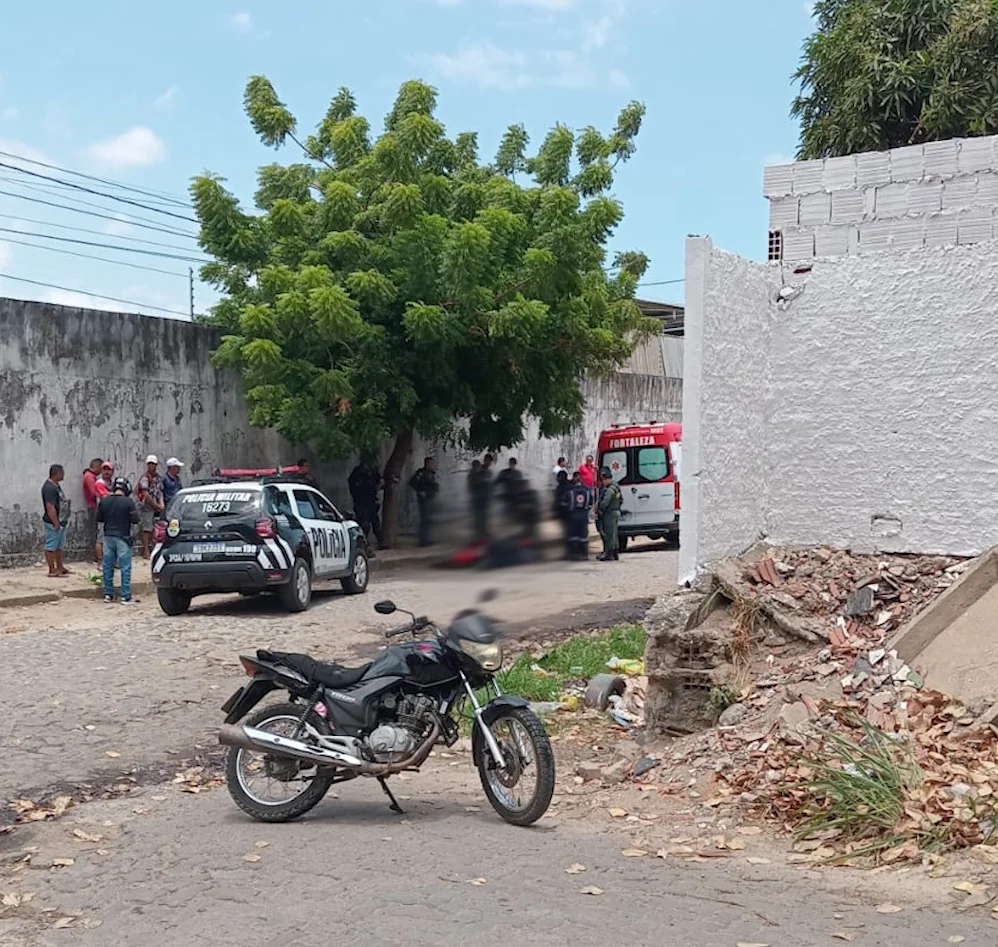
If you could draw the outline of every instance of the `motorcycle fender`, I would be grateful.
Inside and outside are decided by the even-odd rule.
[[[249,684],[242,687],[228,699],[221,709],[226,712],[225,724],[234,724],[243,717],[259,703],[262,698],[279,686],[270,678],[256,677]]]
[[[504,695],[490,701],[482,710],[482,717],[485,724],[489,727],[500,716],[504,710],[515,708],[528,708],[530,702],[521,697],[513,695]]]

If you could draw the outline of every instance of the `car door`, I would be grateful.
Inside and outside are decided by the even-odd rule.
[[[664,444],[634,448],[635,462],[632,478],[634,495],[636,500],[634,524],[652,527],[673,522],[675,515],[675,487],[671,481],[666,482],[669,472],[669,459]]]
[[[340,516],[333,506],[318,491],[305,487],[297,487],[292,491],[298,518],[304,526],[312,549],[314,574],[320,578],[344,572],[347,566],[346,535]]]

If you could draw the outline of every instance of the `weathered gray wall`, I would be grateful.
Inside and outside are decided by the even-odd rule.
[[[829,545],[861,551],[976,554],[998,543],[998,322],[998,244],[994,242],[816,261],[808,272],[795,274],[793,265],[751,263],[715,250],[708,239],[688,244],[684,466],[681,572],[682,578],[764,535],[776,544]]]
[[[42,535],[40,489],[51,463],[62,463],[68,472],[64,486],[75,510],[69,536],[69,548],[82,551],[85,513],[81,487],[82,471],[92,456],[111,458],[118,470],[134,480],[141,473],[145,456],[152,451],[163,461],[173,453],[186,462],[186,479],[206,474],[213,466],[259,466],[293,462],[303,451],[271,432],[249,427],[240,382],[235,374],[214,370],[209,359],[218,337],[214,330],[187,322],[0,298],[0,565],[17,565],[38,559]],[[551,468],[560,454],[576,464],[595,449],[598,432],[614,423],[636,420],[680,420],[682,380],[663,377],[659,375],[625,374],[585,382],[587,409],[583,425],[565,439],[541,440],[535,423],[528,426],[524,444],[500,457],[516,456],[524,472],[541,486],[548,485]],[[472,456],[417,442],[405,476],[406,481],[427,452],[437,455],[442,481],[441,514],[444,520],[462,516],[467,508],[466,479]],[[322,486],[343,509],[351,505],[345,479],[353,462],[315,465]],[[410,491],[404,490],[401,522],[404,532],[415,527],[415,511]]]
[[[67,471],[64,488],[74,507],[68,545],[82,548],[85,513],[81,485],[82,470],[93,456],[113,459],[116,469],[133,480],[139,476],[147,453],[156,453],[162,462],[173,453],[187,462],[186,476],[203,475],[217,464],[246,464],[270,457],[288,462],[290,448],[277,435],[249,427],[238,377],[212,369],[209,355],[218,338],[213,330],[181,321],[0,299],[0,562],[8,564],[37,559],[42,534],[40,489],[51,463],[61,463]]]

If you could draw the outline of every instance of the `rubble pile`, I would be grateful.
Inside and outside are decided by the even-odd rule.
[[[966,560],[940,556],[885,555],[869,556],[825,548],[793,549],[771,548],[742,559],[729,560],[714,569],[714,579],[727,598],[755,608],[781,630],[805,640],[839,643],[846,637],[873,637],[880,639],[909,620],[914,614],[953,584],[968,565]]]
[[[724,711],[715,730],[675,743],[656,775],[664,793],[687,793],[706,811],[737,803],[795,830],[834,803],[817,779],[830,771],[859,779],[870,772],[872,746],[886,747],[888,756],[911,762],[911,774],[898,794],[897,819],[872,847],[884,862],[920,857],[928,847],[959,848],[985,845],[998,863],[998,738],[996,730],[975,728],[975,715],[951,697],[925,688],[919,670],[909,667],[890,646],[890,635],[954,583],[969,566],[968,561],[936,556],[860,556],[828,549],[767,549],[763,554],[724,563],[714,571],[715,584],[732,603],[729,621],[752,620],[752,654],[739,672],[739,700]],[[872,828],[864,838],[863,818],[844,828],[830,825],[802,845],[802,851],[847,858],[871,849]],[[786,634],[818,644],[814,649],[791,648]],[[681,636],[689,636],[694,618],[680,622]],[[649,654],[649,670],[654,683],[657,660]],[[681,612],[694,614],[694,603],[687,598]],[[718,645],[724,652],[730,647],[730,634]]]

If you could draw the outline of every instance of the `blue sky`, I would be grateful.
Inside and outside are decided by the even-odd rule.
[[[685,235],[708,234],[726,249],[759,259],[766,253],[767,206],[761,195],[762,167],[793,155],[797,132],[787,113],[794,91],[790,79],[812,20],[805,0],[697,0],[385,0],[231,4],[182,0],[152,4],[53,0],[6,5],[0,45],[0,151],[183,198],[190,177],[206,169],[222,174],[245,201],[252,195],[256,167],[274,157],[253,135],[240,106],[246,78],[259,72],[269,76],[304,128],[313,126],[338,86],[349,86],[377,129],[401,81],[419,76],[439,88],[439,115],[451,133],[477,129],[483,155],[491,155],[506,125],[522,121],[537,143],[553,123],[610,128],[620,107],[636,97],[649,108],[635,157],[619,173],[615,190],[627,213],[612,247],[644,250],[652,258],[647,284],[682,278]],[[197,251],[191,223],[59,186],[0,167],[0,189],[60,204],[87,199],[109,220],[0,194],[0,273],[137,302],[141,311],[187,310],[186,261],[128,254],[37,237],[40,233],[186,255]],[[0,278],[0,295],[131,310],[138,307]],[[168,270],[171,275],[131,269],[24,246],[27,241]],[[642,297],[682,302],[682,285],[642,285]],[[131,211],[180,234],[164,234],[127,222]],[[148,198],[78,178],[76,183],[144,201]],[[1,156],[0,161],[47,174],[55,173]],[[196,286],[198,309],[211,298],[205,287]],[[138,238],[181,247],[178,251],[137,243]],[[160,210],[189,214],[176,204],[158,204]]]

